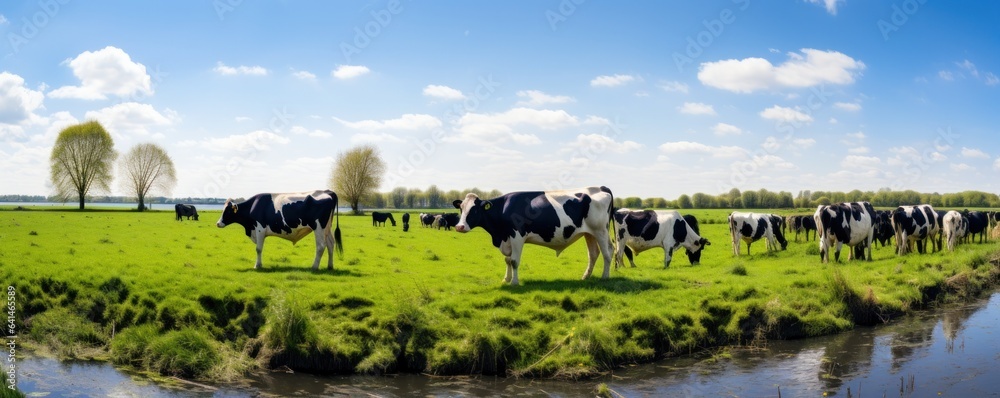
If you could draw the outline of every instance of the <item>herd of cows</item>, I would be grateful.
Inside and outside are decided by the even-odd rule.
[[[589,277],[599,257],[604,259],[603,278],[609,278],[611,262],[623,266],[625,256],[634,268],[633,255],[654,248],[664,249],[664,268],[669,267],[674,251],[683,247],[691,264],[699,264],[702,249],[712,243],[700,235],[697,218],[670,210],[643,210],[615,209],[612,191],[604,186],[572,190],[516,192],[485,200],[472,193],[452,203],[460,213],[418,214],[421,226],[451,229],[463,234],[479,226],[488,233],[493,245],[503,254],[506,267],[505,281],[517,286],[521,253],[525,244],[534,244],[552,248],[558,254],[582,237],[587,244],[589,259],[583,278]],[[839,261],[841,248],[848,245],[851,258],[872,260],[872,246],[877,242],[885,246],[894,238],[897,255],[903,255],[915,249],[924,254],[928,240],[937,252],[945,243],[950,251],[960,242],[978,234],[981,243],[990,225],[1000,220],[1000,213],[972,211],[936,211],[929,205],[901,206],[891,211],[876,211],[868,201],[818,206],[814,214],[782,217],[774,214],[732,212],[728,218],[733,254],[740,256],[741,241],[746,244],[748,255],[753,241],[764,240],[768,251],[784,250],[787,246],[786,232],[805,233],[807,242],[811,231],[818,241],[821,261],[828,262],[832,251],[835,262]],[[328,252],[328,270],[333,268],[333,249],[343,252],[339,222],[338,197],[332,190],[318,190],[304,193],[258,194],[241,203],[226,202],[216,226],[222,228],[235,223],[243,226],[246,234],[256,245],[257,260],[254,268],[260,269],[264,237],[275,236],[295,242],[315,231],[316,254],[312,269],[317,270],[324,251]],[[391,213],[372,212],[373,227],[396,222]],[[184,216],[198,218],[194,206],[178,204],[175,208],[177,221]],[[403,231],[409,230],[409,214],[403,213]]]

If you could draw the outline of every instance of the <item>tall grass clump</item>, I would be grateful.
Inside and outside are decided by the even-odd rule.
[[[31,318],[26,325],[30,337],[35,341],[47,347],[60,357],[75,358],[83,358],[90,357],[99,353],[99,348],[105,344],[107,338],[98,325],[72,312],[66,308],[59,307],[48,310]]]
[[[271,298],[265,312],[265,325],[261,335],[265,346],[279,353],[296,354],[306,356],[316,347],[318,336],[316,329],[305,310],[294,300],[290,299],[283,293],[275,291],[271,293]]]
[[[216,342],[205,332],[190,328],[186,328],[181,330],[171,331],[153,341],[147,350],[147,368],[162,374],[184,377],[204,377],[220,360],[220,356],[216,347]]]

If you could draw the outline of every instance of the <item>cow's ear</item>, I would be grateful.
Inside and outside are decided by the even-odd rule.
[[[455,208],[461,209],[461,205],[462,201],[458,200],[454,200],[452,203]]]
[[[482,206],[484,210],[490,210],[491,206],[492,206],[491,202],[487,201],[486,201]]]
[[[238,205],[236,204],[232,204],[233,213],[236,214],[238,210]]]

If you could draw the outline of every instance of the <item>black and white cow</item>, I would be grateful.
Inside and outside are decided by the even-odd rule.
[[[974,242],[978,233],[979,237],[979,243],[982,243],[986,237],[986,233],[989,225],[989,219],[986,213],[978,211],[968,211],[966,208],[962,213],[968,220],[968,234],[970,237],[970,242]]]
[[[947,245],[948,251],[954,251],[955,247],[966,235],[968,228],[968,219],[957,211],[947,211],[943,218],[943,229]]]
[[[835,246],[834,255],[835,261],[839,262],[839,256],[843,245],[850,246],[850,258],[856,258],[872,260],[872,242],[874,238],[874,230],[875,210],[869,202],[864,201],[860,202],[842,203],[818,206],[813,218],[817,226],[821,262],[825,263],[829,261],[829,254]]]
[[[794,240],[797,242],[800,233],[805,233],[805,241],[809,241],[809,232],[812,231],[814,232],[813,238],[816,238],[815,232],[816,230],[816,225],[811,215],[788,215],[785,221],[785,224],[789,230],[795,233]]]
[[[447,225],[446,230],[450,230],[450,228],[458,225],[460,217],[460,213],[442,213],[441,215],[443,219]]]
[[[890,218],[895,234],[897,254],[903,255],[912,250],[912,245],[916,243],[918,253],[925,253],[925,242],[929,237],[932,244],[936,244],[934,237],[940,227],[937,223],[937,215],[931,205],[925,204],[912,206],[900,206],[893,210]]]
[[[419,219],[423,227],[432,227],[435,216],[431,214],[424,213],[420,213],[419,215]]]
[[[401,218],[403,225],[403,232],[407,232],[409,228],[410,214],[408,213],[403,213],[403,214]]]
[[[194,205],[179,204],[175,204],[175,220],[180,221],[182,220],[182,217],[187,217],[189,220],[193,217],[195,221],[198,221],[199,219],[198,213]]]
[[[246,234],[256,245],[257,258],[254,269],[262,268],[261,257],[264,241],[267,236],[276,236],[295,243],[315,230],[316,254],[312,269],[317,270],[325,247],[328,252],[328,269],[333,269],[333,250],[337,248],[339,255],[343,253],[341,234],[339,227],[338,199],[336,194],[329,190],[319,190],[312,192],[290,193],[263,193],[255,195],[247,200],[237,204],[228,199],[217,224],[220,229],[234,223],[244,226]],[[335,215],[337,216],[336,229],[330,234]]]
[[[782,217],[771,214],[732,212],[728,218],[734,255],[740,256],[740,240],[746,242],[748,255],[750,254],[750,246],[754,242],[764,237],[767,251],[777,251],[780,243],[780,250],[786,250],[788,243],[782,232],[782,224],[786,221]]]
[[[384,226],[386,221],[386,220],[390,221],[391,225],[395,227],[397,222],[394,219],[392,214],[387,212],[374,212],[374,210],[371,214],[372,216],[372,220],[373,226]]]
[[[873,244],[876,242],[881,243],[882,247],[886,247],[891,242],[894,235],[895,235],[891,221],[891,212],[884,210],[876,210],[876,214],[874,224],[874,233]]]
[[[589,249],[589,263],[583,275],[584,280],[591,275],[599,254],[604,257],[604,269],[602,278],[607,279],[610,275],[612,248],[609,232],[613,201],[612,191],[604,186],[558,191],[513,192],[493,199],[483,200],[473,193],[467,194],[464,200],[455,200],[452,205],[461,210],[459,221],[455,227],[457,232],[465,233],[476,227],[481,227],[490,235],[493,244],[504,255],[507,268],[504,280],[512,285],[519,284],[518,273],[524,244],[529,243],[552,248],[558,254],[583,236]]]
[[[451,229],[451,224],[448,223],[447,219],[444,214],[439,214],[434,216],[433,215],[432,227],[433,227],[439,230],[443,227],[446,231]]]
[[[661,248],[665,251],[664,268],[668,268],[670,264],[674,250],[680,247],[684,247],[692,264],[699,264],[701,250],[711,242],[700,236],[677,211],[655,211],[651,210],[637,211],[632,211],[628,209],[619,209],[613,214],[615,238],[615,263],[616,267],[623,265],[623,256],[627,250],[637,255],[643,251],[654,248]],[[631,266],[636,267],[630,254],[629,261]]]

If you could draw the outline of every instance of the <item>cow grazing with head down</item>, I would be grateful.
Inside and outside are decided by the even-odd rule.
[[[392,214],[387,212],[371,212],[372,218],[373,226],[384,226],[387,219],[391,224],[392,226],[396,227],[396,222],[394,219]]]
[[[294,244],[315,230],[316,246],[316,254],[312,269],[317,270],[325,247],[328,252],[328,269],[333,269],[333,249],[337,249],[339,254],[343,254],[341,235],[339,224],[338,197],[334,192],[329,190],[318,190],[313,192],[291,193],[264,193],[255,195],[247,200],[237,204],[228,199],[217,224],[220,229],[235,223],[244,227],[246,235],[256,244],[257,259],[255,265],[255,270],[263,267],[261,257],[264,241],[267,236],[276,236],[290,241]],[[336,214],[336,229],[331,232]]]
[[[815,236],[816,226],[811,215],[788,215],[785,220],[785,226],[795,234],[794,239],[797,242],[800,233],[804,233],[806,242],[809,240],[809,232],[813,230],[814,234],[813,236],[815,240]],[[784,227],[782,232],[784,233]]]
[[[493,244],[504,255],[507,268],[504,280],[512,285],[519,285],[518,273],[524,244],[529,243],[552,248],[558,254],[583,236],[587,244],[589,253],[589,263],[583,275],[584,280],[590,276],[599,254],[604,258],[603,279],[609,278],[612,255],[612,249],[609,231],[612,210],[613,196],[609,188],[601,186],[558,191],[512,192],[496,198],[483,200],[473,193],[467,194],[464,200],[455,200],[452,205],[461,210],[459,221],[455,227],[457,232],[466,233],[477,227],[482,227],[490,236]]]
[[[873,244],[877,242],[882,244],[882,247],[886,247],[892,240],[895,233],[890,219],[891,217],[891,212],[884,210],[876,210],[874,225],[874,231]]]
[[[954,251],[955,247],[966,235],[968,228],[968,219],[957,211],[947,211],[943,218],[943,225],[942,229],[944,233],[948,251]]]
[[[678,211],[655,211],[651,210],[637,211],[632,211],[628,209],[618,209],[612,216],[614,223],[614,231],[616,240],[615,249],[615,263],[616,267],[623,265],[623,256],[627,249],[637,255],[643,251],[654,248],[662,248],[665,254],[664,263],[664,268],[668,268],[670,264],[674,250],[684,247],[692,264],[699,264],[701,250],[711,242],[700,236]],[[632,267],[636,267],[630,254],[629,261]]]
[[[967,218],[968,222],[968,231],[967,233],[970,237],[970,242],[974,242],[978,233],[979,236],[979,243],[983,243],[984,239],[986,239],[986,230],[988,229],[989,221],[987,214],[979,211],[970,211],[966,209],[961,212],[963,216]]]
[[[932,206],[925,204],[912,206],[900,206],[892,211],[890,219],[895,232],[896,250],[899,255],[903,255],[912,250],[912,244],[916,244],[918,253],[925,253],[925,242],[930,238],[931,243],[936,246],[937,242],[934,237],[940,227],[937,223],[937,215]]]
[[[750,254],[750,247],[753,242],[765,238],[766,247],[769,252],[780,250],[786,250],[788,243],[782,232],[782,224],[786,221],[782,217],[771,214],[733,212],[729,215],[728,220],[732,241],[733,252],[735,256],[740,256],[740,241],[746,242],[748,255]]]
[[[401,218],[402,219],[403,227],[403,232],[407,232],[409,228],[410,214],[408,213],[404,213]]]
[[[818,206],[813,217],[816,223],[819,236],[819,245],[821,260],[824,263],[828,262],[830,252],[834,251],[835,261],[839,262],[839,256],[843,245],[850,246],[850,259],[856,258],[872,260],[872,241],[874,237],[874,228],[875,210],[869,202],[863,201],[861,202],[841,203]]]
[[[189,220],[193,217],[195,221],[198,221],[199,219],[198,213],[194,205],[179,204],[175,204],[175,220],[180,221],[182,220],[182,217],[187,217]]]

